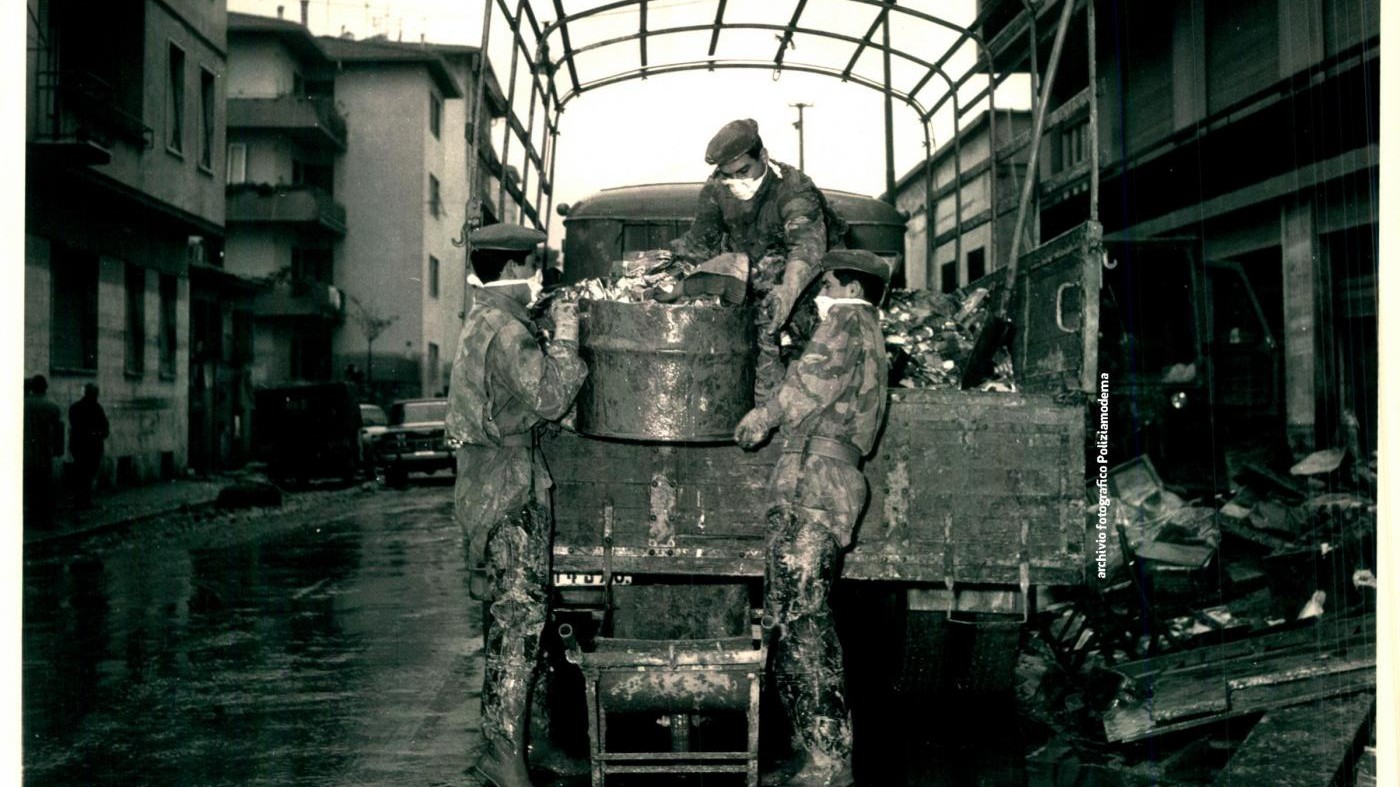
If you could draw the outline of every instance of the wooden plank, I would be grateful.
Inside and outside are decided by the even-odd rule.
[[[1341,778],[1345,766],[1358,745],[1358,740],[1369,719],[1375,703],[1375,696],[1369,692],[1351,695],[1270,711],[1255,726],[1238,752],[1231,759],[1215,783],[1219,785],[1275,785],[1279,787],[1328,787]]]
[[[1116,708],[1104,717],[1105,735],[1110,742],[1129,743],[1148,739],[1208,724],[1212,724],[1256,713],[1324,699],[1360,693],[1374,694],[1375,669],[1373,665],[1365,669],[1322,676],[1278,686],[1268,700],[1244,707],[1234,706],[1227,712],[1158,724],[1151,724],[1150,713],[1141,705],[1128,704]]]
[[[1305,648],[1315,651],[1324,647],[1374,646],[1377,635],[1375,615],[1368,614],[1354,617],[1334,615],[1286,624],[1252,637],[1218,645],[1195,648],[1115,666],[1113,671],[1131,679],[1138,680],[1167,671],[1178,671],[1205,664],[1218,665],[1230,660],[1246,659],[1254,660],[1273,653],[1290,652]]]

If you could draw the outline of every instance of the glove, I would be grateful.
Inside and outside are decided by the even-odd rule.
[[[766,329],[770,335],[777,335],[786,323],[796,299],[796,295],[788,285],[779,283],[765,298],[762,306],[766,321]]]
[[[761,408],[756,408],[747,413],[736,428],[734,435],[735,442],[744,449],[751,449],[765,440],[772,428],[768,421],[767,412]]]
[[[769,333],[775,335],[780,332],[787,322],[798,299],[812,283],[820,272],[817,268],[801,258],[789,258],[785,264],[781,282],[773,288],[764,302],[765,313],[769,321],[767,327]]]
[[[578,342],[578,311],[575,303],[557,300],[551,304],[550,314],[555,327],[554,340],[559,341]]]

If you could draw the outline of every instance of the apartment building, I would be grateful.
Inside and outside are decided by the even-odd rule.
[[[228,162],[226,176],[228,238],[225,249],[225,270],[264,281],[266,288],[252,302],[255,323],[251,343],[253,385],[332,379],[338,373],[332,361],[333,337],[344,324],[346,302],[338,283],[342,248],[351,225],[338,194],[340,174],[349,142],[348,125],[336,102],[335,65],[304,23],[235,13],[229,15]]]
[[[25,310],[24,373],[48,376],[51,397],[64,408],[80,397],[85,383],[97,384],[112,428],[98,483],[130,484],[174,475],[186,467],[190,280],[189,263],[217,245],[224,232],[226,9],[224,0],[113,0],[99,4],[28,0],[27,39]]]

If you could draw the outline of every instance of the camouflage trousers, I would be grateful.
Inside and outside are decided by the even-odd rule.
[[[754,407],[760,406],[774,396],[784,380],[786,370],[781,359],[779,337],[769,334],[766,324],[760,324],[758,333],[757,346],[758,351],[755,366]]]
[[[490,528],[486,548],[486,578],[490,588],[490,598],[483,603],[485,670],[482,693],[482,730],[487,742],[505,751],[523,751],[530,689],[540,664],[540,640],[547,618],[550,557],[550,522],[548,509],[533,503],[520,508]]]
[[[840,549],[829,528],[798,506],[783,504],[769,512],[769,538],[765,576],[765,611],[776,619],[780,636],[774,653],[774,672],[780,699],[795,732],[794,747],[805,750],[816,768],[834,770],[850,762],[852,747],[852,725],[845,694],[842,650],[831,615],[828,598],[835,575]]]

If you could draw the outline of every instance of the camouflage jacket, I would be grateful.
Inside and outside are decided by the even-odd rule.
[[[512,296],[492,288],[475,288],[473,304],[464,324],[452,369],[446,425],[447,436],[464,444],[457,452],[458,472],[455,493],[455,517],[466,533],[472,560],[479,563],[484,554],[486,535],[491,525],[529,502],[532,490],[537,500],[545,498],[551,480],[537,451],[529,446],[525,436],[540,422],[559,418],[567,411],[588,373],[573,342],[553,342],[543,351],[524,306]]]
[[[832,439],[852,446],[862,457],[872,450],[886,411],[888,363],[883,338],[873,307],[868,304],[837,304],[820,323],[803,353],[788,369],[780,390],[762,408],[768,423],[777,425],[786,447],[769,480],[775,506],[794,506],[799,514],[827,526],[840,546],[848,546],[868,491],[862,472],[855,465],[827,456],[802,452],[807,436]]]
[[[827,248],[839,246],[847,225],[831,209],[822,193],[804,173],[783,163],[771,161],[769,175],[751,200],[740,200],[731,194],[717,174],[711,176],[702,189],[694,220],[685,234],[670,243],[673,253],[692,261],[703,261],[723,252],[746,252],[753,262],[752,275],[759,290],[767,291],[777,281],[787,260],[796,259],[808,263],[809,270],[816,271]]]

